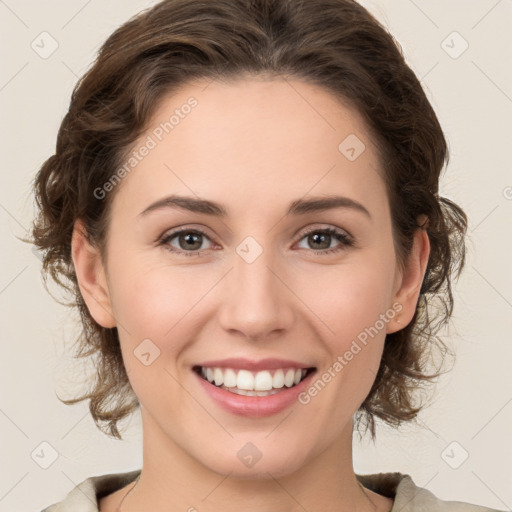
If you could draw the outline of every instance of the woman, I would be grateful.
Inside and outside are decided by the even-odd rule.
[[[451,279],[463,269],[467,220],[462,208],[438,194],[439,177],[447,156],[446,142],[438,120],[419,83],[392,38],[370,14],[354,1],[226,0],[216,1],[166,0],[125,23],[105,42],[94,66],[78,84],[58,135],[56,153],[42,166],[34,185],[40,211],[33,228],[34,243],[45,252],[44,269],[74,293],[83,323],[80,356],[96,356],[97,376],[93,390],[65,404],[88,399],[95,424],[107,423],[109,435],[121,439],[116,423],[140,406],[143,428],[143,468],[139,471],[91,477],[45,512],[83,509],[103,512],[149,510],[334,510],[339,511],[492,510],[481,506],[440,500],[401,472],[356,476],[352,464],[353,428],[363,424],[375,438],[375,417],[394,425],[413,419],[422,407],[415,402],[418,387],[439,375],[425,365],[426,342],[444,347],[435,334],[452,312]],[[443,313],[429,311],[432,298],[444,305]]]

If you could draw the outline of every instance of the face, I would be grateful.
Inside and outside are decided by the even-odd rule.
[[[141,404],[145,442],[178,453],[215,472],[254,477],[259,474],[283,475],[307,464],[331,447],[348,443],[352,435],[352,418],[370,390],[380,362],[386,333],[395,332],[412,318],[428,255],[428,238],[419,235],[407,273],[399,272],[394,249],[389,205],[374,146],[359,114],[323,90],[304,82],[251,78],[229,83],[194,83],[163,99],[156,110],[148,131],[131,148],[140,156],[114,192],[105,267],[90,248],[86,255],[78,236],[74,237],[74,258],[81,289],[92,315],[102,326],[118,326],[123,357],[131,384]],[[267,397],[243,397],[208,384],[194,370],[196,365],[235,357],[258,362],[267,358],[288,360],[267,365],[273,378],[277,367],[315,368],[299,385]],[[225,211],[225,215],[198,211],[159,202],[172,195],[213,202]],[[333,208],[317,209],[290,205],[330,197],[344,197]],[[241,462],[244,455],[258,455],[262,457],[253,468]],[[172,128],[166,123],[177,109]],[[280,393],[293,395],[293,399],[278,398]]]

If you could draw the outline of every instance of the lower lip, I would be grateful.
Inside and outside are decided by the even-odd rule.
[[[316,370],[309,374],[297,385],[274,394],[266,396],[247,396],[234,393],[218,387],[204,379],[193,370],[192,370],[203,388],[210,397],[223,409],[231,413],[247,417],[266,417],[280,412],[289,406],[298,399],[298,395],[307,388]]]

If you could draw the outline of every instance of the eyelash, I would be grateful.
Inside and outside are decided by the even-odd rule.
[[[340,242],[340,245],[334,248],[319,250],[310,249],[310,251],[323,255],[341,251],[345,248],[354,246],[354,242],[351,237],[342,232],[332,228],[313,228],[303,233],[299,241],[313,233],[320,233],[334,236]],[[171,246],[169,242],[178,235],[185,232],[199,234],[209,239],[211,238],[202,230],[198,228],[182,228],[165,235],[158,241],[158,246],[162,246],[166,249],[173,253],[188,256],[198,256],[201,250],[191,251],[187,251],[179,250]]]

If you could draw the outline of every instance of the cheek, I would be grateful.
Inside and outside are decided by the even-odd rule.
[[[117,320],[124,328],[119,330],[124,363],[132,386],[140,401],[151,410],[157,410],[160,398],[174,404],[178,410],[181,402],[185,397],[175,379],[181,380],[183,376],[177,372],[181,354],[189,339],[194,336],[194,316],[197,312],[194,307],[212,284],[191,281],[191,274],[157,264],[149,264],[145,261],[119,267],[113,274],[117,284],[113,298]]]
[[[386,325],[394,316],[393,308],[386,317],[389,295],[390,278],[380,266],[354,265],[341,270],[327,280],[316,283],[324,285],[324,293],[315,292],[309,296],[312,302],[307,301],[308,305],[329,329],[320,326],[322,333],[329,332],[321,337],[326,351],[326,358],[322,360],[322,368],[308,392],[313,396],[320,396],[311,400],[313,413],[322,421],[328,421],[325,415],[327,410],[333,424],[342,424],[359,408],[371,389],[380,364],[386,333]]]
[[[309,280],[309,291],[305,301],[317,317],[321,319],[321,326],[317,318],[316,323],[323,334],[321,338],[325,347],[327,356],[322,362],[323,370],[316,379],[330,382],[326,386],[329,390],[313,406],[316,414],[322,415],[321,407],[330,402],[329,410],[338,423],[345,421],[347,414],[353,414],[364,400],[370,390],[379,367],[386,335],[386,325],[394,316],[395,310],[388,311],[393,272],[392,258],[383,256],[375,250],[375,254],[360,255],[335,271],[331,270],[328,275],[320,272]],[[318,382],[315,387],[321,390],[324,385]]]
[[[157,343],[174,336],[172,332],[178,330],[180,321],[186,317],[190,323],[190,315],[194,315],[194,305],[198,303],[212,285],[207,277],[200,279],[184,267],[163,265],[161,261],[152,263],[146,260],[129,262],[125,261],[112,272],[114,285],[112,296],[112,302],[116,319],[124,325],[134,338],[154,338]]]
[[[342,350],[344,346],[366,329],[375,325],[383,332],[378,336],[383,336],[385,332],[379,319],[389,306],[389,302],[393,273],[391,268],[383,260],[377,261],[375,257],[366,257],[354,264],[348,263],[335,269],[331,267],[328,272],[324,269],[308,276],[308,285],[304,284],[304,300],[328,328],[321,331],[328,333],[324,339],[333,339],[334,348]]]

